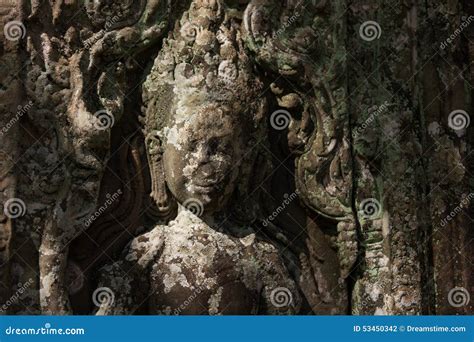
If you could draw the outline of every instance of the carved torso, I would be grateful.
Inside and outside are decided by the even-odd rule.
[[[104,269],[101,285],[111,289],[118,296],[101,307],[100,312],[110,314],[136,313],[139,309],[151,314],[287,314],[300,312],[303,300],[295,282],[290,274],[287,262],[283,259],[284,249],[275,242],[263,240],[255,230],[249,227],[239,227],[232,223],[221,223],[222,229],[216,230],[189,211],[183,208],[176,219],[166,226],[156,226],[152,231],[134,239],[122,260]],[[139,290],[140,282],[150,285]],[[125,271],[131,265],[130,272]]]
[[[295,283],[291,278],[277,247],[269,241],[262,241],[252,228],[234,227],[238,228],[239,236],[234,236],[228,232],[215,230],[189,212],[184,211],[165,228],[155,228],[162,230],[164,237],[161,252],[154,265],[150,277],[151,290],[150,307],[154,313],[169,314],[245,314],[286,312],[295,314],[301,301]],[[271,292],[278,288],[286,288],[291,294],[287,305],[278,308],[271,304],[277,298],[272,298]]]

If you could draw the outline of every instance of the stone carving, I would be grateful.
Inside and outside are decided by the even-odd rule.
[[[362,83],[378,65],[368,68],[375,54],[366,50],[378,43],[359,39],[359,17],[373,10],[373,2],[356,1],[348,7],[346,1],[206,0],[41,1],[33,0],[1,8],[2,27],[12,19],[25,25],[23,34],[12,40],[2,35],[0,54],[0,130],[0,199],[3,207],[0,218],[0,305],[22,287],[22,297],[6,309],[7,313],[82,314],[272,314],[425,313],[445,310],[449,288],[434,283],[441,267],[439,249],[430,240],[446,199],[438,193],[429,208],[419,214],[408,204],[429,196],[428,188],[438,189],[436,178],[422,177],[443,163],[432,165],[425,159],[417,170],[403,168],[428,151],[435,159],[450,154],[461,167],[443,186],[455,184],[455,193],[460,196],[470,145],[463,142],[459,148],[438,124],[437,140],[448,152],[439,156],[431,150],[422,124],[424,112],[415,106],[433,70],[423,70],[423,81],[409,90],[405,67],[417,59],[404,63],[378,51],[390,65],[380,69],[378,78],[394,81],[385,85],[395,97],[389,100],[379,98],[380,87]],[[394,41],[400,42],[394,15],[388,13],[382,34],[391,38],[381,43],[388,52]],[[25,209],[22,216],[9,215],[5,209],[11,198],[21,199]],[[429,107],[430,133],[441,115]],[[398,26],[427,39],[410,25],[418,21],[414,19]],[[457,278],[469,285],[466,267],[460,265]],[[407,9],[407,15],[426,15],[420,4],[418,10]],[[385,173],[404,191],[395,192]],[[470,234],[458,233],[464,248]],[[466,109],[456,96],[458,109]],[[426,98],[436,98],[428,88]],[[434,240],[447,243],[439,234]],[[470,305],[456,310],[470,311]],[[415,45],[405,50],[409,56]],[[20,284],[30,284],[26,292]],[[437,253],[431,261],[431,249]]]
[[[305,254],[298,255],[284,246],[288,241],[284,231],[275,225],[265,230],[259,223],[264,217],[259,207],[260,184],[271,171],[271,166],[266,159],[268,101],[264,91],[265,83],[255,71],[256,66],[246,49],[241,34],[241,20],[224,11],[217,1],[193,3],[163,45],[144,86],[145,115],[143,119],[145,141],[151,180],[151,196],[157,207],[157,216],[166,221],[179,205],[177,216],[166,225],[157,225],[149,232],[135,238],[119,261],[101,269],[101,278],[98,287],[111,289],[115,299],[100,306],[98,314],[118,314],[139,312],[145,306],[148,313],[171,313],[179,308],[181,313],[205,313],[209,314],[230,313],[252,314],[263,313],[309,313],[313,311],[309,303],[315,298],[304,298],[304,290],[316,288],[315,282],[301,275],[304,266],[300,260]],[[180,307],[181,300],[190,296],[197,290],[201,291],[193,303],[184,309]],[[278,289],[282,289],[287,296],[287,303],[280,304]],[[64,308],[69,307],[65,298]]]

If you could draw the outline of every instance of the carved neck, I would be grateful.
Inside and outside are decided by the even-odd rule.
[[[174,221],[180,224],[186,225],[197,224],[207,227],[212,230],[237,238],[245,237],[256,232],[254,230],[250,225],[237,224],[230,216],[225,214],[222,212],[212,214],[204,215],[200,217],[195,215],[184,207],[180,205],[178,215]]]
[[[178,211],[178,215],[176,219],[185,218],[193,223],[205,223],[209,225],[215,225],[222,221],[225,216],[222,211],[209,213],[205,213],[202,207],[198,206],[200,205],[188,204],[186,207],[180,204],[179,203]]]

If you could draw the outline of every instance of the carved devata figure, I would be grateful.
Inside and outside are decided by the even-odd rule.
[[[267,2],[237,3],[214,0],[199,0],[192,2],[164,41],[143,86],[143,130],[151,181],[151,197],[158,210],[155,221],[148,230],[131,241],[117,260],[100,268],[93,297],[99,314],[305,314],[321,312],[342,313],[346,309],[344,280],[338,271],[328,271],[328,262],[338,266],[320,232],[317,252],[296,246],[296,234],[289,234],[289,229],[270,222],[264,208],[263,185],[275,171],[272,165],[272,149],[269,145],[269,118],[276,101],[281,107],[303,111],[301,121],[295,121],[289,132],[289,149],[301,156],[301,146],[307,143],[311,129],[310,108],[304,101],[304,94],[288,92],[284,84],[270,83],[255,61],[265,64],[266,59],[280,57],[274,71],[293,79],[302,60],[284,46],[269,45],[260,35],[259,30],[273,10],[283,11],[281,7]],[[43,279],[42,302],[43,310],[52,313],[70,312],[69,297],[63,294],[78,284],[68,279],[71,272],[82,273],[70,263],[68,278],[62,271],[49,283]],[[329,137],[321,136],[316,144],[321,150],[321,164],[332,155],[337,143],[334,132]],[[54,247],[54,229],[48,241],[53,248],[43,251],[44,256],[53,255],[63,246]],[[298,9],[299,3],[291,2],[286,8],[299,18],[304,7]],[[328,196],[319,190],[309,202],[318,203],[318,196]],[[288,33],[279,32],[283,42],[287,43]],[[293,39],[300,39],[306,32],[299,32]],[[57,298],[52,305],[48,298]],[[336,181],[329,179],[328,187]],[[347,219],[343,214],[337,220]],[[326,262],[326,268],[317,266]],[[321,109],[320,117],[327,114]],[[334,207],[328,204],[326,211]],[[63,293],[59,297],[54,291]]]
[[[237,22],[231,15],[224,16],[217,2],[210,1],[207,5],[196,5],[182,19],[172,38],[166,40],[144,86],[146,103],[145,134],[152,179],[152,196],[161,210],[166,214],[175,199],[179,203],[178,214],[168,225],[160,225],[133,241],[123,260],[105,268],[100,286],[109,288],[115,293],[115,300],[100,307],[100,314],[122,314],[142,310],[156,314],[243,314],[308,312],[310,308],[298,288],[299,271],[296,257],[258,226],[257,188],[268,168],[258,160],[266,140],[266,98],[262,97],[263,85],[253,71],[253,65],[242,44]],[[196,298],[184,306],[187,298]],[[139,290],[141,284],[150,284]]]

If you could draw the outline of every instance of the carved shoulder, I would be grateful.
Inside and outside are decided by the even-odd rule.
[[[146,304],[148,298],[149,288],[149,269],[160,252],[163,244],[163,226],[157,226],[151,231],[141,235],[133,239],[127,248],[123,259],[103,267],[100,272],[101,274],[98,286],[93,295],[94,304],[99,307],[96,315],[118,315],[139,313],[141,308]]]
[[[136,264],[139,269],[143,269],[147,268],[150,264],[158,255],[163,245],[164,237],[163,230],[165,226],[158,225],[154,229],[147,233],[141,235],[133,239],[130,244],[127,250],[125,257],[125,262]]]

